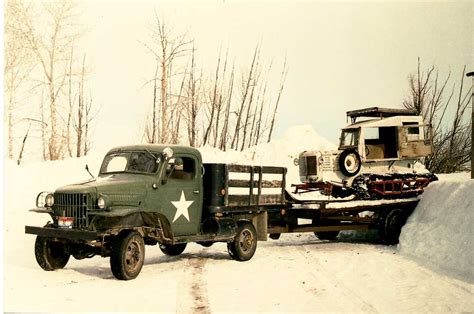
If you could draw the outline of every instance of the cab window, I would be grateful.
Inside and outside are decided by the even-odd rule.
[[[354,129],[352,130],[343,130],[341,136],[340,147],[351,147],[356,146],[358,145],[359,133],[359,129]]]
[[[194,179],[196,172],[196,164],[194,159],[189,157],[172,157],[168,162],[166,171],[170,179],[189,180]]]

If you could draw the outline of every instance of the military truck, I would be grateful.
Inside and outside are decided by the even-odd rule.
[[[431,182],[437,180],[436,176],[432,174],[419,163],[420,159],[432,154],[432,144],[431,127],[423,122],[423,117],[412,110],[389,108],[370,107],[347,112],[347,117],[351,119],[351,123],[342,129],[338,151],[306,151],[301,153],[294,163],[299,166],[300,177],[302,184],[295,184],[297,191],[308,191],[319,190],[325,194],[337,197],[354,197],[367,200],[374,199],[412,197],[422,193],[425,187]]]
[[[158,245],[162,252],[168,255],[179,255],[184,251],[188,242],[196,242],[206,247],[216,242],[226,242],[229,255],[236,261],[248,261],[256,252],[257,240],[267,240],[267,211],[279,212],[286,208],[285,191],[285,180],[286,168],[278,167],[245,166],[216,163],[203,164],[200,152],[192,147],[153,145],[137,145],[111,149],[104,158],[98,176],[87,181],[58,188],[54,193],[44,191],[37,196],[34,212],[50,214],[51,220],[43,227],[26,226],[24,232],[37,235],[35,243],[35,256],[40,267],[47,271],[64,268],[71,256],[77,259],[89,258],[98,255],[110,258],[110,266],[113,274],[117,279],[128,280],[136,278],[141,270],[145,255],[145,245]]]

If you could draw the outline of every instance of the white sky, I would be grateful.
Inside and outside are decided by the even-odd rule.
[[[444,74],[451,69],[455,80],[460,78],[463,65],[468,65],[467,71],[473,70],[472,56],[473,30],[473,2],[403,1],[296,2],[188,1],[80,1],[83,23],[89,28],[82,43],[93,71],[89,81],[95,104],[102,106],[92,139],[94,148],[100,150],[127,143],[135,143],[140,140],[146,113],[151,105],[151,87],[142,87],[144,82],[152,77],[154,69],[153,58],[139,41],[148,41],[148,27],[153,21],[155,9],[179,32],[186,31],[195,40],[200,64],[209,67],[205,72],[213,72],[220,47],[229,47],[230,53],[241,66],[249,64],[255,45],[262,42],[262,59],[274,62],[275,74],[270,80],[278,84],[279,72],[286,52],[288,61],[289,72],[277,117],[275,137],[292,125],[311,124],[317,132],[335,142],[340,129],[346,122],[345,111],[368,106],[400,107],[407,90],[407,75],[416,69],[418,56],[426,66],[436,64]]]

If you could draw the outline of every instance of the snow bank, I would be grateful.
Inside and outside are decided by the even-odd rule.
[[[474,282],[474,199],[474,180],[466,180],[464,175],[460,176],[454,175],[442,176],[442,181],[431,183],[422,196],[421,200],[417,207],[402,230],[400,238],[400,249],[402,254],[409,256],[424,265],[433,266],[462,279],[469,282]]]

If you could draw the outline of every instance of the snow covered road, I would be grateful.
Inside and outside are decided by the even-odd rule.
[[[18,248],[7,243],[5,258],[5,274],[4,283],[5,311],[165,311],[186,313],[200,311],[204,312],[225,311],[358,311],[370,312],[397,311],[474,311],[474,285],[431,271],[398,254],[396,248],[369,243],[341,242],[322,242],[310,234],[283,235],[279,241],[260,242],[256,254],[252,260],[243,263],[230,260],[225,245],[221,243],[205,248],[192,243],[180,257],[169,257],[162,254],[158,247],[147,246],[145,266],[137,279],[127,282],[115,280],[109,268],[109,260],[98,257],[81,261],[71,260],[64,270],[46,273],[36,265],[33,253],[34,236],[20,235],[25,246]]]

